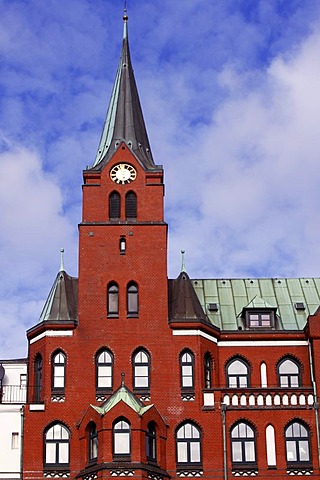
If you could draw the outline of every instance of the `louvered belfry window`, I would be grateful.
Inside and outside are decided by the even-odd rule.
[[[133,192],[128,192],[126,196],[125,202],[125,206],[126,218],[129,219],[133,219],[137,218],[137,198],[135,193]]]
[[[120,196],[117,192],[113,192],[110,194],[109,201],[109,218],[112,219],[119,219],[120,217]]]

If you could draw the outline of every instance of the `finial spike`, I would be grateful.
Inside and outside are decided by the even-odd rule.
[[[121,374],[121,386],[123,387],[125,384],[125,374],[123,371]]]
[[[60,271],[64,271],[65,270],[64,263],[64,248],[61,248],[60,251]]]
[[[185,272],[186,271],[185,268],[185,250],[181,250],[182,259],[181,272]]]

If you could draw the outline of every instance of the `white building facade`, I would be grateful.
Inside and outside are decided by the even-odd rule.
[[[2,379],[0,379],[0,480],[15,480],[21,478],[22,464],[22,441],[24,406],[26,402],[27,368],[27,363],[26,359],[16,359],[14,360],[0,360],[0,371]]]

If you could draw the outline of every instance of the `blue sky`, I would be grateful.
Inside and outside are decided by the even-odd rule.
[[[187,272],[194,278],[247,277],[320,276],[320,243],[318,239],[320,219],[319,158],[320,144],[319,124],[320,108],[320,4],[317,0],[189,0],[174,2],[170,0],[128,0],[130,48],[139,92],[155,161],[164,165],[166,188],[166,219],[169,224],[169,277],[177,276],[181,265],[180,250],[185,248]],[[0,358],[26,356],[25,331],[37,322],[44,302],[59,268],[59,250],[64,246],[66,271],[77,277],[77,225],[81,219],[81,196],[82,170],[94,161],[120,54],[122,31],[122,1],[110,0],[0,0],[0,157],[2,177],[0,192],[0,262],[2,274],[0,282]]]

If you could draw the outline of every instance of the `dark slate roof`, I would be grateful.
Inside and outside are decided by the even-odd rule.
[[[130,55],[127,24],[128,17],[124,15],[124,28],[123,41],[121,55],[106,118],[95,161],[92,168],[99,171],[109,160],[123,140],[131,148],[137,158],[145,169],[149,170],[160,169],[154,163],[148,138],[136,84]]]
[[[173,280],[169,280],[168,284],[169,294],[169,321],[184,321],[191,322],[200,321],[208,322],[208,319],[195,292],[194,288],[187,273],[184,271],[180,273],[177,279]]]
[[[78,279],[70,276],[64,271],[59,271],[59,272],[52,287],[40,316],[40,322],[47,321],[62,321],[69,320],[76,321],[78,318]]]

